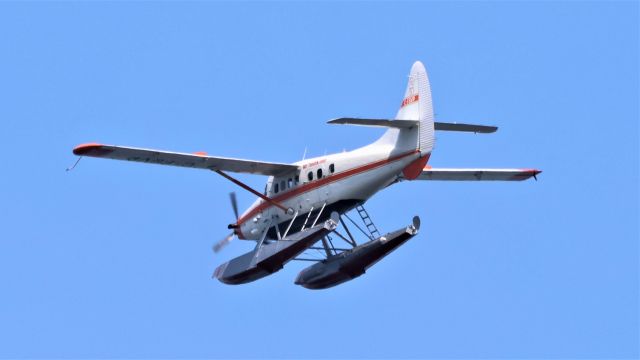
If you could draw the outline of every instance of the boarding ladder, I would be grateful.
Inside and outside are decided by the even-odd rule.
[[[381,236],[377,228],[371,219],[369,215],[365,209],[362,205],[357,205],[356,209],[360,216],[363,222],[370,234],[370,237],[372,240],[377,238]]]

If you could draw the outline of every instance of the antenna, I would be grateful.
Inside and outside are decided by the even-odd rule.
[[[73,166],[66,168],[66,172],[73,170],[75,168],[82,158],[82,156],[80,156],[74,164]]]
[[[302,160],[305,160],[307,152],[307,147],[305,147],[304,152],[302,158]]]

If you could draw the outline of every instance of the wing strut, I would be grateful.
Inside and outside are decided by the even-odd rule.
[[[281,203],[278,202],[255,190],[242,182],[227,174],[220,170],[212,170],[237,185],[246,190],[259,197],[269,203],[279,208],[285,212],[285,213],[289,213],[293,214],[293,209],[284,207]]]

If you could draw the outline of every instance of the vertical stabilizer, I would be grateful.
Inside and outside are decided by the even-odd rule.
[[[422,155],[428,154],[432,151],[434,143],[434,119],[432,102],[430,85],[425,67],[420,61],[416,61],[413,65],[410,72],[406,90],[398,112],[395,118],[397,120],[420,120],[420,126],[419,130],[414,136],[400,135],[403,130],[395,129],[389,129],[378,142],[390,143],[400,148],[419,148]]]
[[[434,144],[434,120],[431,91],[427,73],[424,66],[420,61],[416,61],[412,66],[406,91],[399,110],[395,119],[410,120],[420,120],[419,143],[419,148],[423,154],[430,153]]]

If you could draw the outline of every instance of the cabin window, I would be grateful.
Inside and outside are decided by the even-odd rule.
[[[317,178],[320,179],[322,178],[323,173],[321,168],[317,170]]]
[[[308,180],[311,181],[313,180],[313,172],[309,172],[308,175]]]
[[[335,171],[335,167],[334,164],[330,164],[329,167],[329,171],[332,175]]]
[[[286,184],[285,180],[281,180],[280,185],[282,191],[284,191],[286,188]]]
[[[295,183],[296,185],[299,184],[299,175],[296,175],[294,181],[295,179]]]
[[[275,183],[274,189],[274,193],[276,193],[276,195],[279,191],[279,184],[277,183]]]
[[[265,184],[263,195],[267,196],[267,184]]]
[[[291,188],[293,187],[293,182],[292,178],[289,178],[288,180],[288,185],[287,183],[288,186],[286,187]]]

